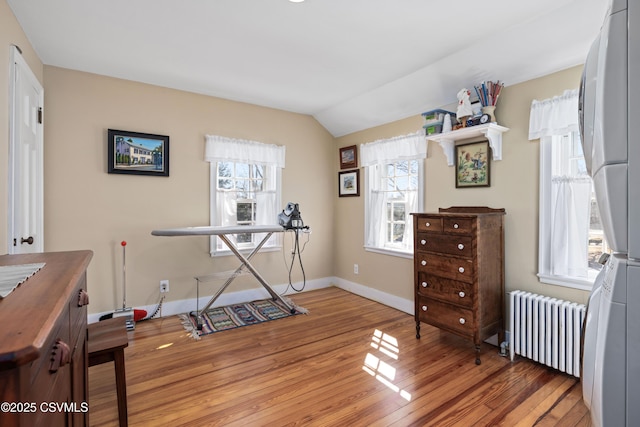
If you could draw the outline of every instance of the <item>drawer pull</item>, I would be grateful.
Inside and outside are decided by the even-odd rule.
[[[462,244],[458,244],[458,246],[457,246],[459,250],[463,250],[464,249],[464,245]]]
[[[425,225],[426,227],[430,227],[431,226],[430,222],[426,222]]]
[[[425,313],[428,309],[429,308],[425,305],[422,306],[422,311],[425,311]]]
[[[460,324],[464,325],[466,322],[467,321],[463,318],[460,318],[459,321]]]
[[[89,298],[88,294],[84,289],[80,289],[79,292],[79,294],[78,307],[82,307],[89,304]]]
[[[51,352],[51,356],[50,360],[51,362],[49,371],[54,374],[58,369],[70,363],[71,355],[71,351],[69,346],[65,342],[60,339],[58,339],[54,345]]]
[[[464,273],[465,270],[464,267],[459,267],[458,271],[461,273]]]
[[[426,281],[421,283],[422,287],[426,288],[428,287],[428,283]]]
[[[422,260],[421,263],[421,265],[426,266],[427,263],[426,260]]]
[[[424,245],[426,245],[427,241],[423,239],[422,241],[421,239],[421,244]]]
[[[458,294],[460,298],[464,298],[465,296],[465,292],[461,291],[460,290],[459,294]]]
[[[456,222],[453,226],[454,229],[458,229],[459,227],[459,226]]]

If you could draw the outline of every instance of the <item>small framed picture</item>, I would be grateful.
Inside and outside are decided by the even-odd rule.
[[[169,136],[149,134],[136,132],[108,129],[108,173],[113,174],[126,174],[160,176],[169,177]]]
[[[357,145],[345,147],[339,149],[340,161],[340,169],[350,169],[358,167],[357,154]]]
[[[455,150],[455,159],[456,179],[455,184],[456,188],[473,187],[490,187],[490,149],[488,141],[483,141],[470,143],[466,144],[456,145]]]
[[[355,169],[357,170],[339,172],[339,197],[358,196],[360,195],[359,186],[359,169]]]

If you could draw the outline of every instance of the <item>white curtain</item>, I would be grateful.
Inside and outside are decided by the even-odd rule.
[[[550,263],[551,273],[555,275],[569,276],[586,278],[588,271],[588,240],[590,209],[591,181],[589,177],[580,177],[554,176],[552,180],[551,194],[552,210],[552,227],[550,251]]]
[[[285,168],[285,147],[246,140],[225,137],[214,135],[206,135],[205,160],[209,162],[217,162],[222,161],[255,164],[272,164],[280,168]]]
[[[586,175],[576,177],[552,176],[550,189],[551,205],[549,222],[551,230],[548,242],[540,242],[540,245],[548,243],[548,248],[550,274],[579,277],[588,277],[588,262],[587,257],[590,214],[591,179]],[[563,95],[540,101],[534,100],[531,105],[529,129],[529,140],[540,139],[541,144],[559,144],[563,136],[579,130],[578,99],[578,90],[566,90]]]
[[[421,130],[417,133],[361,144],[360,149],[361,162],[364,167],[371,166],[377,164],[387,164],[403,160],[420,159],[426,158],[426,154],[427,146],[425,137]]]
[[[382,183],[380,177],[381,168],[384,168],[388,164],[406,160],[426,159],[427,144],[423,131],[412,134],[372,142],[360,145],[360,152],[361,162],[364,167],[368,186],[368,190],[365,194],[365,247],[376,248],[381,248],[385,246],[387,192]],[[412,217],[408,213],[418,211],[418,196],[417,191],[407,191],[407,218],[404,231],[403,240],[408,251],[412,245],[413,235]]]
[[[529,140],[539,139],[556,135],[564,135],[579,130],[578,100],[579,96],[578,90],[566,90],[562,95],[541,101],[533,100],[531,105],[529,129]]]
[[[280,169],[285,167],[285,147],[257,142],[214,135],[206,135],[205,160],[212,163],[211,171],[212,177],[212,195],[215,199],[215,206],[210,206],[215,214],[211,221],[211,225],[228,226],[237,224],[237,199],[238,195],[236,191],[222,190],[216,190],[215,178],[217,173],[216,167],[218,162],[230,162],[248,164],[257,164],[264,165],[264,172],[263,187],[261,191],[255,193],[256,211],[255,225],[267,225],[277,223],[278,205],[279,201],[278,196],[277,183]],[[218,250],[224,248],[220,240],[216,238]],[[274,236],[268,245],[273,242]],[[262,238],[260,234],[257,238]]]

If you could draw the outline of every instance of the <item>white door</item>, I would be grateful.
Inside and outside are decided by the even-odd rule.
[[[44,252],[43,229],[43,109],[44,90],[17,48],[12,47],[10,109],[10,128],[8,182],[9,186],[8,217],[9,254]]]

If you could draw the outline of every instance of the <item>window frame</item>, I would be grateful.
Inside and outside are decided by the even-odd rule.
[[[558,135],[548,139],[540,138],[540,171],[539,214],[538,251],[538,271],[537,275],[540,282],[548,284],[589,291],[592,289],[595,279],[600,270],[590,267],[588,269],[588,274],[587,278],[572,276],[557,275],[551,273],[550,259],[551,233],[552,228],[551,213],[551,208],[553,168],[554,160],[554,143],[553,138],[574,138],[573,134],[578,133],[575,131],[562,135]]]
[[[385,247],[373,246],[367,244],[367,233],[371,219],[371,215],[367,198],[372,194],[372,179],[382,179],[381,172],[373,171],[376,167],[382,169],[387,168],[389,164],[394,164],[394,170],[397,170],[397,163],[405,161],[409,162],[414,161],[417,163],[417,187],[414,191],[416,192],[416,206],[414,210],[409,207],[406,211],[405,227],[413,227],[413,221],[412,212],[421,212],[424,208],[424,158],[410,159],[396,158],[390,163],[389,161],[377,163],[375,166],[365,166],[365,201],[364,205],[365,209],[364,232],[364,247],[365,251],[400,257],[404,258],[413,259],[414,251],[413,241],[408,243],[408,249],[399,248],[392,245],[385,245]],[[385,211],[384,215],[385,219],[381,225],[385,230],[378,230],[386,236],[389,222],[386,213],[387,205],[386,203],[380,208]]]
[[[222,162],[238,164],[248,164],[251,168],[256,162],[229,161],[214,161],[210,162],[210,224],[213,226],[219,226],[221,221],[217,218],[218,206],[218,194],[222,192],[218,190],[218,164]],[[276,196],[273,215],[273,224],[277,224],[278,207],[281,206],[282,185],[282,169],[274,165],[263,165],[264,168],[274,167],[273,175],[275,179],[275,190]],[[210,246],[209,252],[211,257],[235,255],[225,244],[220,245],[218,236],[212,235],[209,242]],[[274,233],[261,249],[262,252],[278,251],[282,249],[282,239],[279,233]],[[253,234],[251,244],[245,243],[237,244],[236,247],[243,254],[251,252],[262,239],[256,236],[262,236],[262,234]],[[268,178],[266,175],[263,179],[263,188],[266,188],[266,181]],[[250,199],[242,198],[237,200],[254,200]],[[232,240],[235,244],[235,234]],[[255,200],[256,205],[258,200]]]

